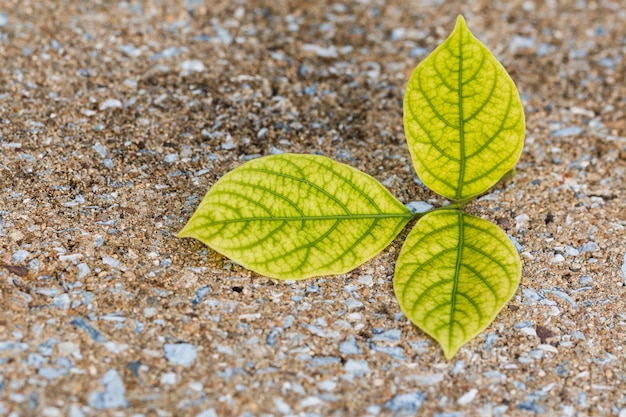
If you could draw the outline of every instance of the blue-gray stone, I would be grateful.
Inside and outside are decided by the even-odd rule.
[[[353,335],[351,335],[347,340],[340,343],[339,348],[340,352],[345,355],[349,355],[351,354],[355,355],[359,355],[363,354],[363,352],[357,343]]]
[[[163,347],[165,356],[167,360],[171,363],[175,365],[179,365],[187,367],[193,364],[197,355],[197,348],[191,344],[185,343],[178,344],[165,344]]]
[[[53,380],[58,378],[68,373],[68,370],[64,369],[53,368],[47,367],[43,367],[38,370],[38,375],[44,378],[49,380]]]
[[[216,414],[215,408],[210,408],[206,410],[205,410],[200,413],[195,416],[197,417],[217,417],[217,412]]]
[[[401,335],[401,330],[399,329],[391,329],[375,335],[372,337],[372,341],[395,342],[396,342],[400,341]]]
[[[345,363],[344,368],[345,372],[353,375],[359,377],[363,376],[371,372],[367,361],[363,360],[356,360],[350,359]]]
[[[94,408],[101,410],[129,406],[125,394],[125,387],[121,378],[116,370],[112,369],[105,373],[101,381],[105,391],[92,392],[89,396],[89,405]]]
[[[574,136],[582,133],[582,128],[577,126],[570,126],[552,132],[550,136],[555,137]]]
[[[192,306],[192,308],[196,308],[202,301],[205,296],[211,291],[210,285],[206,285],[197,289],[194,293],[195,294],[195,298],[191,300]]]
[[[384,404],[384,408],[389,410],[395,413],[401,412],[406,413],[415,413],[423,404],[425,398],[425,394],[421,391],[416,391],[418,392],[402,394],[396,396]]]
[[[98,331],[93,327],[82,317],[75,318],[69,322],[76,327],[83,330],[87,331],[90,336],[95,342],[102,343],[106,342],[106,338]],[[86,298],[87,293],[83,296]],[[85,303],[88,304],[90,303]]]

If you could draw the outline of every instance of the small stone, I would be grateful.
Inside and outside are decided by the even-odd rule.
[[[54,297],[51,304],[56,307],[63,308],[61,309],[66,309],[69,307],[70,301],[69,295],[66,293],[64,293]]]
[[[164,385],[172,385],[176,384],[177,378],[177,374],[173,372],[166,372],[161,375],[160,379],[160,383]]]
[[[100,104],[99,109],[101,111],[111,108],[122,108],[122,103],[120,100],[111,98],[106,100]]]
[[[0,13],[0,27],[4,27],[8,25],[9,21],[9,20],[6,14],[4,13]]]
[[[564,256],[560,254],[556,254],[551,260],[550,262],[553,263],[560,263],[564,261],[565,260]]]
[[[440,373],[434,374],[424,374],[412,375],[406,379],[410,379],[411,381],[415,381],[418,385],[427,386],[438,384],[440,382],[444,380],[444,374]]]
[[[203,72],[205,69],[203,62],[199,60],[187,60],[180,63],[179,67],[181,70],[181,74],[183,75],[187,75],[191,73],[198,72]]]
[[[396,396],[392,399],[388,401],[384,404],[384,408],[389,410],[395,413],[400,413],[400,412],[408,414],[414,413],[421,407],[423,403],[425,398],[425,394],[421,391],[416,391],[418,392],[402,394]]]
[[[332,392],[336,387],[337,386],[336,382],[330,380],[326,380],[319,383],[318,382],[318,387],[320,390]]]
[[[352,310],[361,308],[364,306],[363,303],[353,298],[352,298],[345,300],[344,304],[349,311]]]
[[[89,266],[85,263],[81,263],[77,265],[78,271],[77,279],[79,280],[83,278],[89,274],[91,270]]]
[[[196,417],[218,417],[216,412],[215,409],[216,408],[210,408],[196,415]]]
[[[471,402],[475,399],[478,392],[478,390],[476,389],[471,389],[460,397],[457,401],[457,403],[461,406],[465,406]]]
[[[422,201],[412,201],[406,204],[405,203],[405,207],[409,209],[413,214],[418,213],[425,213],[433,209],[434,206],[426,202]]]
[[[515,217],[516,225],[516,229],[518,230],[526,227],[527,224],[530,218],[529,217],[527,214],[522,214]]]
[[[191,344],[185,343],[178,344],[165,344],[163,347],[165,356],[167,360],[171,363],[175,365],[179,365],[187,367],[192,365],[197,355],[197,348]]]
[[[305,44],[301,47],[303,52],[311,52],[322,58],[336,58],[338,55],[336,48],[333,46],[327,47],[323,47],[318,45],[312,44]]]
[[[401,335],[401,330],[399,329],[392,329],[376,335],[372,337],[372,341],[397,342],[400,341]]]
[[[27,259],[30,255],[29,251],[23,250],[19,250],[15,252],[14,252],[12,256],[12,259],[14,263],[19,263]]]
[[[584,244],[580,247],[579,246],[578,250],[580,253],[593,252],[597,250],[599,248],[598,247],[597,243],[591,241]]]
[[[178,159],[179,157],[177,153],[171,153],[167,155],[166,155],[164,159],[164,162],[169,163],[175,163]]]
[[[116,258],[108,257],[109,256],[105,256],[102,258],[102,262],[106,265],[110,266],[111,268],[115,268],[119,267],[120,263]]]
[[[340,343],[339,348],[341,354],[348,355],[359,355],[363,354],[363,352],[357,343],[355,338],[352,334],[346,341]]]
[[[623,262],[621,267],[621,271],[623,275],[623,279],[625,284],[626,284],[626,252],[623,257]]]
[[[82,411],[78,405],[72,404],[69,409],[69,412],[68,417],[85,417],[84,413]]]
[[[128,403],[125,394],[125,387],[121,378],[116,370],[110,369],[102,378],[101,382],[104,387],[104,391],[98,392],[92,392],[89,396],[89,405],[94,408],[102,410],[102,409],[106,409],[122,407],[128,407]]]
[[[357,360],[349,359],[344,365],[344,371],[358,377],[364,376],[371,372],[367,361],[363,360]]]
[[[582,132],[582,128],[577,126],[570,126],[552,132],[550,136],[555,137],[574,136],[579,134]]]
[[[300,406],[304,408],[305,407],[312,407],[321,405],[323,402],[320,398],[312,396],[309,396],[304,399],[300,402]]]
[[[273,401],[277,411],[283,414],[288,414],[291,412],[291,408],[285,401],[280,398],[274,398]]]

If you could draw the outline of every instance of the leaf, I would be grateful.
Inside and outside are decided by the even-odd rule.
[[[416,68],[409,81],[404,100],[404,118],[405,132],[416,171],[424,184],[439,194],[456,201],[469,199],[483,193],[495,184],[503,175],[514,167],[522,151],[525,129],[523,107],[514,83],[504,68],[484,45],[472,35],[463,17],[459,15],[454,29],[450,36],[421,63]]]
[[[427,214],[419,220],[407,238],[397,260],[394,281],[394,290],[402,311],[411,321],[439,342],[447,359],[451,358],[459,348],[487,327],[518,288],[521,272],[521,262],[515,247],[502,230],[488,221],[454,210],[439,210]]]
[[[314,276],[346,273],[379,253],[393,240],[413,215],[372,177],[353,168],[321,156],[282,154],[251,160],[223,176],[208,192],[190,220],[178,236],[195,238],[247,268],[263,275],[281,279],[302,279]]]

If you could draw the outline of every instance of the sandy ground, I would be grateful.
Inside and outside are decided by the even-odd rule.
[[[626,11],[622,1],[476,1],[466,7],[459,1],[169,1],[0,1],[0,416],[162,416],[361,415],[514,416],[626,416],[626,189]],[[452,30],[457,14],[463,12],[472,31],[499,57],[521,90],[527,118],[527,139],[516,177],[470,206],[468,211],[499,224],[518,244],[524,265],[521,287],[491,326],[447,362],[438,346],[401,315],[391,285],[395,260],[406,231],[382,254],[349,274],[297,282],[280,282],[255,275],[192,240],[175,237],[209,187],[224,173],[252,158],[278,152],[321,153],[372,174],[403,202],[423,201],[439,206],[445,201],[421,186],[412,169],[402,127],[402,93],[412,69]]]

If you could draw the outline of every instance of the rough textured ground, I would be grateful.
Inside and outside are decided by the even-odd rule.
[[[508,416],[626,416],[626,189],[626,13],[623,1],[475,1],[464,7],[460,1],[201,1],[0,1],[0,416],[136,416],[369,415]],[[392,292],[393,267],[403,235],[383,254],[347,275],[296,282],[280,282],[259,277],[195,242],[175,237],[209,187],[224,173],[253,157],[282,151],[324,154],[365,171],[380,180],[403,202],[423,200],[439,206],[444,201],[419,185],[411,166],[401,121],[403,89],[413,68],[452,30],[457,13],[464,13],[471,29],[502,61],[521,91],[527,115],[527,140],[516,178],[470,206],[470,211],[498,224],[518,242],[524,263],[522,285],[494,323],[448,362],[437,345],[403,318]]]

